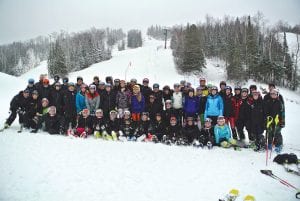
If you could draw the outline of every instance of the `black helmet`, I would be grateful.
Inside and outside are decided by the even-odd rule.
[[[54,81],[57,82],[59,81],[60,77],[59,75],[55,75],[54,77]]]

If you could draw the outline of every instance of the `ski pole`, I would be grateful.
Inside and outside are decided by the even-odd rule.
[[[279,121],[279,115],[277,114],[274,120],[275,124],[275,125],[272,138],[272,145],[270,154],[269,159],[271,159],[273,149],[275,138],[276,132],[277,134],[277,129]]]
[[[268,142],[269,144],[268,140],[269,136],[268,137],[269,133],[269,128],[271,124],[273,121],[273,117],[269,116],[267,118],[266,133],[266,167],[268,164]]]

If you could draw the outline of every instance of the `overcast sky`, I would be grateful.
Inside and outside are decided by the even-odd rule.
[[[131,28],[139,28],[144,29],[152,24],[169,25],[191,23],[203,21],[206,14],[216,17],[223,17],[224,15],[241,16],[248,14],[253,15],[259,11],[263,12],[266,19],[268,19],[270,24],[273,24],[279,20],[287,21],[290,25],[300,24],[300,0],[180,0],[81,0],[0,0],[0,44],[9,43],[13,41],[25,40],[40,35],[46,35],[55,31],[65,30],[69,32],[88,29],[93,26],[99,28],[109,27],[114,28],[123,28],[127,30]]]

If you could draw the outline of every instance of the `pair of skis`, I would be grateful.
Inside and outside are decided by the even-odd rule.
[[[237,189],[231,189],[227,195],[226,194],[225,198],[221,199],[218,200],[220,201],[235,201],[240,195],[239,190]],[[252,195],[246,195],[243,199],[243,201],[255,201],[255,197]]]

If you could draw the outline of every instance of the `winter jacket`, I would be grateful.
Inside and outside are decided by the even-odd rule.
[[[172,99],[172,107],[175,109],[181,109],[183,106],[183,97],[182,92],[177,92],[179,93],[174,92],[171,101]]]
[[[197,125],[185,125],[187,126],[183,127],[181,133],[182,131],[182,135],[186,140],[187,138],[188,143],[190,143],[190,144],[195,140],[193,139],[198,139],[200,134],[200,133],[199,129]]]
[[[86,103],[86,99],[85,94],[82,94],[82,92],[78,92],[76,95],[76,107],[77,113],[80,113],[82,110],[87,108]]]
[[[52,89],[50,93],[50,101],[49,105],[51,106],[55,106],[56,108],[56,112],[59,114],[63,114],[63,95],[61,91],[62,90],[58,90]]]
[[[235,113],[234,108],[234,97],[233,99],[232,94],[228,95],[225,95],[223,99],[224,107],[224,117],[234,117]]]
[[[81,115],[80,115],[78,119],[77,128],[87,128],[92,129],[93,125],[93,117],[91,116],[86,117],[86,118]]]
[[[106,122],[104,117],[101,118],[97,118],[95,115],[93,118],[93,129],[94,131],[98,131],[103,132],[105,130]]]
[[[85,98],[85,99],[87,110],[88,108],[91,114],[95,114],[96,109],[98,109],[100,104],[100,97],[98,93],[99,92],[94,92],[94,94],[93,94],[89,92],[87,92]]]
[[[172,116],[176,116],[177,113],[176,113],[175,109],[171,108],[169,109],[167,109],[163,111],[163,115],[162,116],[163,120],[167,126],[168,125],[170,124],[170,119]],[[176,120],[179,121],[179,119]]]
[[[46,87],[42,86],[43,87],[39,88],[38,92],[39,94],[39,98],[41,99],[46,98],[50,101],[48,102],[51,102],[50,98],[51,98],[50,96],[51,88],[50,86]]]
[[[284,107],[282,101],[281,102],[279,98],[275,99],[272,99],[266,104],[264,110],[265,108],[265,121],[269,115],[270,116],[273,117],[273,121],[276,117],[277,114],[279,118],[279,126],[281,127],[285,126],[285,120]]]
[[[176,140],[180,138],[181,136],[181,128],[177,123],[175,126],[169,125],[166,129],[166,135],[169,140],[172,140],[174,138]]]
[[[222,141],[224,140],[228,141],[231,137],[231,134],[229,126],[226,124],[222,126],[220,126],[217,124],[216,126],[215,124],[214,131],[215,139],[215,143],[218,144]]]
[[[223,103],[223,101],[220,95],[216,94],[217,95],[209,95],[207,98],[206,107],[205,105],[204,119],[205,119],[209,116],[218,116],[223,115],[224,108]]]
[[[143,95],[141,95],[142,97],[140,101],[138,101],[137,96],[133,95],[131,98],[131,112],[134,113],[140,113],[145,111],[145,100]]]
[[[19,109],[20,111],[24,111],[24,112],[28,111],[29,107],[30,99],[31,101],[30,97],[26,98],[24,97],[23,92],[24,91],[20,91],[16,96],[14,96],[10,103],[10,110],[15,111]]]
[[[252,98],[248,97],[244,99],[242,99],[242,101],[239,112],[238,121],[241,122],[245,122],[247,124],[251,123],[250,122],[250,112],[251,110],[250,105],[252,104],[253,100]]]
[[[122,131],[122,132],[125,137],[132,136],[134,135],[135,129],[134,125],[133,124],[131,119],[122,119],[120,125],[120,131]]]
[[[137,126],[135,132],[136,137],[138,137],[144,134],[148,135],[146,134],[150,133],[152,134],[153,131],[152,126],[149,120],[145,121],[142,121],[142,119]]]
[[[47,112],[47,114],[41,117],[38,124],[40,128],[43,122],[45,122],[45,126],[44,130],[48,132],[50,134],[60,134],[58,133],[62,132],[64,124],[64,118],[61,116],[57,114],[53,116],[50,116]]]
[[[207,145],[207,144],[209,141],[214,144],[215,142],[214,127],[209,128],[205,128],[205,127],[201,129],[200,132],[199,142],[203,144],[203,145]]]
[[[164,134],[166,134],[166,126],[164,122],[162,121],[156,121],[152,123],[153,134],[157,136],[158,140],[161,141]]]
[[[184,111],[186,116],[193,116],[197,113],[199,112],[199,101],[198,97],[194,96],[195,97],[186,96],[184,102]]]
[[[116,96],[115,92],[111,91],[109,92],[105,91],[104,95],[103,93],[103,98],[101,104],[100,103],[100,108],[102,108],[104,115],[108,115],[110,111],[115,109],[116,105]]]
[[[74,91],[68,91],[70,90],[66,91],[63,97],[64,107],[64,113],[67,119],[68,118],[73,118],[77,115],[76,108],[76,92]]]
[[[150,87],[146,86],[143,86],[142,84],[141,88],[141,92],[145,99],[145,102],[148,103],[149,101],[149,97],[152,92],[152,89]]]
[[[118,91],[116,97],[116,105],[118,109],[123,109],[128,108],[130,107],[130,103],[131,93],[129,90],[124,90],[126,91]]]
[[[115,120],[111,120],[107,121],[106,126],[106,128],[105,129],[108,134],[111,134],[112,132],[113,131],[117,133],[118,133],[119,129],[119,119],[113,119]]]
[[[251,110],[250,119],[251,119],[250,124],[251,131],[260,131],[260,133],[262,133],[264,129],[265,125],[264,112],[263,101],[261,97],[260,96],[257,100],[253,100],[253,102],[250,106],[250,112]]]
[[[146,105],[146,109],[145,111],[149,112],[149,116],[151,121],[155,121],[155,117],[157,113],[162,113],[163,109],[161,104],[160,104],[155,101],[154,102],[150,102]]]
[[[243,101],[242,100],[241,96],[239,95],[235,95],[233,98],[234,114],[235,112],[234,116],[235,122],[238,118],[239,114],[241,105]]]

